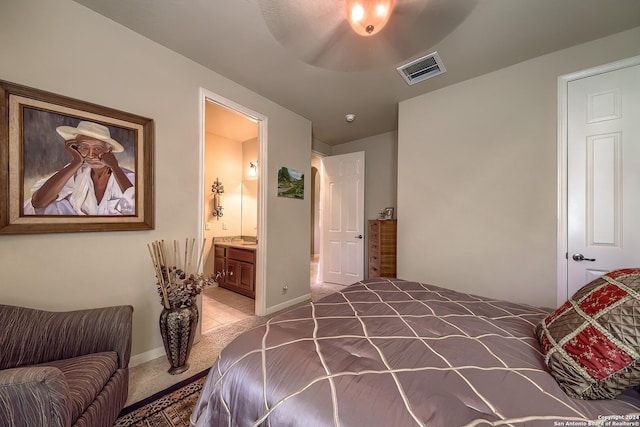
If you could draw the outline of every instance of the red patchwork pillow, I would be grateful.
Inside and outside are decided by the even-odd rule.
[[[629,388],[640,385],[640,269],[623,269],[610,272],[594,280],[579,290],[564,304],[544,319],[535,329],[542,348],[545,363],[560,386],[569,396],[584,399],[611,399]]]

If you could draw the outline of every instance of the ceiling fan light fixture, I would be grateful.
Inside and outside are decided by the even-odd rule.
[[[358,34],[364,36],[371,36],[379,32],[387,23],[393,11],[395,0],[347,0],[347,19],[353,30]]]

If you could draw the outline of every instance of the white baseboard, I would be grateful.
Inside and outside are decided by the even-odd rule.
[[[266,315],[271,314],[281,310],[285,309],[301,302],[307,301],[311,299],[311,293],[299,297],[271,307],[266,308]]]
[[[132,356],[130,359],[129,367],[134,367],[157,358],[160,357],[166,356],[165,352],[164,347],[158,347],[148,351]]]

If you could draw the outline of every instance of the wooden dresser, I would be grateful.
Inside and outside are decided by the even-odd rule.
[[[368,277],[396,277],[397,220],[369,220],[368,247]]]

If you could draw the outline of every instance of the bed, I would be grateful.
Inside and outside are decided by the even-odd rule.
[[[191,418],[192,426],[434,426],[438,427],[507,425],[516,426],[640,425],[640,393],[632,387],[612,399],[586,400],[569,397],[547,369],[535,327],[551,314],[551,310],[461,293],[439,287],[397,279],[376,278],[358,282],[319,300],[275,316],[265,324],[243,333],[223,350],[210,372]]]

